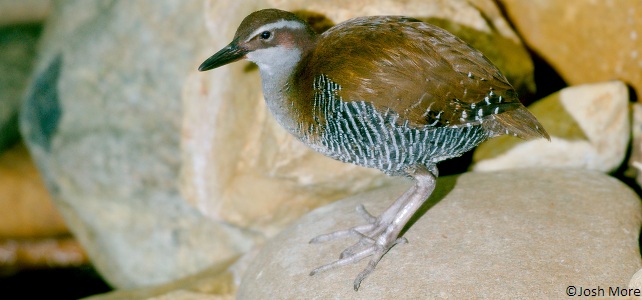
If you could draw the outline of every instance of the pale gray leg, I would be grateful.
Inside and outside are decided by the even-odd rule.
[[[383,223],[390,222],[398,212],[406,203],[409,198],[416,191],[416,184],[408,190],[393,203],[379,218],[375,217],[368,212],[362,204],[358,205],[356,209],[358,214],[362,216],[369,224],[365,224],[348,229],[320,235],[310,240],[310,243],[320,243],[336,239],[354,235],[361,236],[363,232],[369,232],[376,228],[379,223]],[[378,222],[380,218],[383,222]]]
[[[429,170],[423,166],[408,172],[416,181],[415,185],[408,190],[400,197],[383,213],[377,218],[368,213],[361,204],[357,209],[358,213],[367,220],[369,224],[357,226],[353,228],[319,236],[312,239],[309,243],[318,243],[353,235],[359,236],[360,240],[355,244],[342,252],[339,260],[322,266],[312,271],[310,275],[360,261],[368,256],[372,256],[368,265],[357,277],[354,282],[354,289],[358,290],[361,282],[373,271],[380,260],[395,244],[408,242],[405,238],[399,236],[404,227],[433,191],[436,184],[437,170],[434,166]]]

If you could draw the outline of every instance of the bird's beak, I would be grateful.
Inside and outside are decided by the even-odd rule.
[[[213,69],[236,61],[244,58],[249,51],[246,49],[238,45],[237,41],[234,41],[210,57],[201,64],[198,69],[200,71],[205,71]]]

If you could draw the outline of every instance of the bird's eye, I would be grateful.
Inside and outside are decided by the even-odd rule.
[[[272,35],[271,32],[267,31],[265,31],[261,33],[260,36],[261,39],[265,40],[269,39]]]

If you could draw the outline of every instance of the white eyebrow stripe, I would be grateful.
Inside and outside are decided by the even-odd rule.
[[[245,42],[249,41],[251,39],[260,33],[264,31],[270,31],[274,29],[287,27],[293,29],[299,29],[304,28],[304,24],[301,23],[297,21],[289,20],[285,20],[283,19],[276,22],[266,24],[260,27],[251,34],[250,34],[248,38]]]

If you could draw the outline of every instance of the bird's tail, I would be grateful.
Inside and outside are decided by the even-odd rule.
[[[492,116],[494,117],[493,122],[485,122],[486,129],[495,135],[510,134],[526,140],[538,138],[545,138],[550,141],[550,137],[544,128],[530,111],[525,107],[521,106],[521,107]]]

